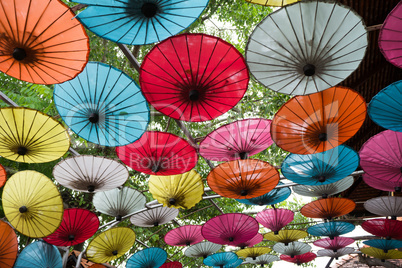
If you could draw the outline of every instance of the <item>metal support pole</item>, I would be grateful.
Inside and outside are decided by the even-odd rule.
[[[325,268],[329,268],[331,264],[334,259],[332,256]]]
[[[130,62],[133,66],[135,70],[140,71],[140,65],[139,63],[132,53],[125,44],[117,44],[118,46]]]

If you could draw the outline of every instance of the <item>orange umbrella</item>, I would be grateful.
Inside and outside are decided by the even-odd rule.
[[[74,19],[75,14],[71,11],[67,5],[58,0],[29,0],[25,1],[13,0],[1,1],[0,10],[0,71],[21,80],[38,84],[51,84],[60,83],[72,79],[82,71],[88,61],[89,53],[89,40],[84,28],[77,19]]]
[[[365,101],[361,95],[355,91],[345,87],[336,86],[328,89],[324,91],[304,96],[295,96],[282,106],[273,119],[271,126],[271,130],[272,138],[278,146],[285,150],[295,154],[311,154],[326,151],[344,143],[358,131],[365,120],[367,107]]]
[[[248,199],[264,195],[276,187],[280,179],[278,171],[268,163],[257,159],[246,159],[244,160],[235,160],[223,163],[214,168],[208,175],[207,179],[209,187],[218,194],[225,197],[239,199]]]
[[[9,224],[5,223],[7,222],[0,221],[0,267],[9,268],[13,267],[15,261],[17,256],[18,248],[18,244],[17,237],[14,231]]]
[[[6,171],[5,170],[3,166],[1,164],[0,167],[0,187],[3,187],[6,181],[7,177]]]
[[[322,199],[311,202],[302,207],[300,211],[305,217],[314,218],[318,218],[329,219],[329,220],[335,217],[339,217],[347,214],[354,210],[356,206],[356,204],[353,200],[345,198],[325,198],[327,199]]]

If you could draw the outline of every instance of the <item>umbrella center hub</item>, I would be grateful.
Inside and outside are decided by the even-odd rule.
[[[228,241],[229,240],[231,242],[235,241],[234,240],[234,238],[233,237],[229,237]]]
[[[155,16],[156,15],[158,10],[158,6],[154,3],[147,2],[146,4],[145,2],[141,8],[141,11],[143,15],[147,18],[151,18]]]
[[[27,54],[25,50],[21,48],[15,48],[13,51],[12,55],[14,59],[20,61],[24,60],[27,56]]]
[[[327,133],[321,133],[318,135],[318,139],[323,142],[328,140],[328,136]]]
[[[239,155],[239,157],[243,160],[248,158],[248,152],[240,152]]]
[[[400,167],[400,171],[402,174],[402,167]]]
[[[93,185],[88,185],[87,188],[88,192],[94,192],[95,190],[95,186]]]
[[[121,215],[117,215],[116,217],[116,221],[122,221],[122,216]]]
[[[194,89],[192,90],[190,90],[189,93],[189,98],[191,101],[195,101],[199,100],[200,96],[200,92],[198,90]]]
[[[170,198],[169,201],[170,206],[171,205],[175,205],[176,203],[176,199],[174,198]]]
[[[312,64],[308,64],[310,63],[306,64],[303,68],[303,73],[307,76],[312,76],[314,75],[316,71],[316,67]]]
[[[26,206],[22,206],[19,208],[19,212],[22,213],[26,213],[28,210]]]
[[[156,173],[160,171],[161,168],[159,164],[153,164],[151,168],[152,172]]]
[[[248,194],[248,190],[244,189],[242,189],[240,193],[241,196],[246,196]]]
[[[99,121],[99,114],[95,113],[91,113],[89,117],[89,121],[92,123],[98,123]]]
[[[17,153],[20,155],[26,155],[28,151],[28,149],[26,147],[20,146],[17,148]]]
[[[401,192],[402,188],[401,190],[401,187],[397,186],[399,187],[395,187],[395,191],[397,192]],[[401,172],[402,172],[402,171],[401,170]]]
[[[159,226],[159,222],[155,222],[153,223],[154,227],[155,227]]]
[[[111,252],[113,253],[112,254],[115,256],[119,253],[117,252],[119,251],[115,250]]]
[[[325,194],[322,194],[322,198],[324,199],[328,198],[328,194],[327,193],[323,193]]]
[[[71,234],[69,235],[68,236],[68,241],[73,241],[75,239],[75,235]]]

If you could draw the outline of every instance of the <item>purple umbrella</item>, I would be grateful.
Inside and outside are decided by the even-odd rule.
[[[257,213],[256,218],[257,221],[265,227],[268,228],[276,234],[285,226],[291,222],[294,218],[294,212],[290,210],[284,209],[280,208],[282,209],[268,209],[261,212]]]
[[[371,187],[382,191],[397,192],[401,192],[402,186],[402,180],[400,181],[384,181],[368,175],[369,174],[363,174],[363,179],[365,183]]]
[[[259,233],[257,233],[253,238],[245,242],[240,243],[236,245],[234,245],[243,249],[247,247],[253,247],[255,245],[261,243],[263,239],[263,235]]]
[[[202,226],[198,225],[186,225],[171,230],[165,235],[164,239],[167,244],[173,246],[189,246],[200,242],[204,240],[204,238],[201,233],[201,230]]]
[[[258,233],[259,227],[257,220],[250,216],[244,214],[238,213],[230,213],[217,216],[207,221],[203,226],[201,232],[204,238],[214,243],[224,245],[230,245],[235,246],[241,243],[247,242],[251,239]]]
[[[402,132],[397,132],[390,130],[386,130],[372,137],[366,142],[363,145],[360,151],[360,164],[364,171],[370,176],[385,182],[398,182],[402,181]]]
[[[334,239],[326,238],[320,239],[312,243],[316,246],[331,250],[332,250],[335,252],[339,249],[343,248],[355,242],[355,240],[351,238],[345,237],[335,237]]]

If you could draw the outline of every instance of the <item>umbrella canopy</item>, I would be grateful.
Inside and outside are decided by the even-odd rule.
[[[385,181],[381,179],[371,176],[367,174],[363,174],[363,179],[366,184],[373,188],[378,189],[383,191],[394,192],[401,192],[402,186],[402,180],[394,181]]]
[[[278,234],[280,230],[292,221],[293,221],[294,217],[294,212],[290,210],[286,209],[278,208],[279,209],[274,208],[276,209],[267,209],[260,212],[256,214],[256,220],[265,227],[269,229],[275,233],[273,234]]]
[[[56,160],[63,156],[68,150],[70,146],[70,138],[65,128],[60,123],[49,116],[39,111],[27,108],[18,107],[14,108],[0,108],[0,156],[14,161],[28,163],[42,163]]]
[[[187,34],[172,37],[158,44],[145,56],[140,69],[140,83],[144,96],[155,109],[168,116],[175,119],[194,122],[200,122],[214,119],[231,109],[241,100],[247,89],[249,80],[249,73],[242,54],[232,45],[220,38],[204,34]]]
[[[222,196],[231,198],[244,199],[248,198],[248,199],[261,196],[274,189],[278,183],[280,178],[277,170],[273,166],[266,162],[255,159],[247,159],[243,160],[234,160],[220,164],[213,169],[211,171],[208,175],[207,180],[209,186],[213,191]]]
[[[99,156],[87,155],[81,155],[68,158],[58,163],[53,170],[53,176],[63,186],[77,191],[86,192],[94,192],[110,190],[120,186],[125,183],[129,176],[127,168],[122,164],[114,160]]]
[[[222,245],[216,244],[208,241],[204,241],[193,245],[189,247],[184,251],[184,255],[188,257],[195,258],[203,257],[204,259],[210,255],[218,251],[222,248]]]
[[[22,1],[12,0],[2,4],[0,8],[0,23],[2,26],[0,32],[1,39],[0,44],[0,71],[21,80],[37,84],[53,84],[60,83],[72,79],[82,71],[88,61],[89,53],[89,39],[82,25],[75,19],[75,15],[65,3],[55,0],[44,1],[38,0]]]
[[[317,236],[328,236],[331,240],[341,235],[351,232],[356,228],[353,224],[347,222],[337,221],[332,221],[330,222],[326,222],[317,224],[312,226],[307,229],[307,231],[310,235]]]
[[[193,207],[202,200],[202,197],[204,193],[204,185],[201,176],[194,170],[181,174],[169,176],[157,176],[151,175],[149,181],[149,191],[152,195],[154,199],[165,206],[177,208],[189,209]]]
[[[169,222],[174,219],[178,216],[179,210],[174,208],[164,207],[158,207],[141,212],[134,215],[130,218],[131,223],[137,226],[142,227],[155,227]]]
[[[372,240],[363,241],[364,244],[375,248],[382,249],[386,254],[390,250],[401,248],[402,248],[402,241],[398,240],[377,239],[376,239],[372,239]]]
[[[402,228],[402,222],[400,221],[389,219],[371,219],[373,220],[368,220],[362,223],[361,226],[365,231],[370,233],[376,236],[383,237],[385,237],[387,240],[394,239],[402,240],[402,232],[400,231]]]
[[[230,264],[222,266],[224,267],[222,268],[235,268],[239,266],[243,263],[243,260],[239,258],[240,259],[238,259],[234,262]]]
[[[368,36],[363,19],[353,10],[349,7],[335,2],[302,1],[292,5],[286,6],[268,15],[262,22],[258,24],[249,38],[246,50],[246,58],[250,71],[258,81],[266,87],[281,93],[296,95],[305,95],[321,91],[338,84],[348,77],[359,65],[365,54],[368,43]]]
[[[141,192],[131,188],[127,187],[120,188],[122,189],[116,188],[108,191],[100,192],[96,193],[93,197],[92,201],[97,211],[107,215],[114,216],[118,221],[122,220],[122,217],[135,212],[141,209],[145,208],[146,201],[146,197]]]
[[[392,219],[396,220],[396,218],[402,216],[402,197],[390,196],[382,196],[384,197],[379,197],[370,199],[365,202],[364,205],[365,209],[371,213],[376,215],[383,216],[391,216]]]
[[[216,216],[206,222],[203,226],[201,231],[204,238],[214,243],[224,245],[236,245],[240,243],[245,242],[249,240],[255,236],[258,232],[259,228],[258,222],[252,217],[244,214],[238,213],[229,213]]]
[[[323,185],[332,183],[340,180],[349,175],[354,171],[355,171],[359,164],[359,156],[354,150],[347,146],[341,145],[339,146],[324,152],[320,153],[305,155],[293,154],[289,154],[282,163],[281,170],[284,176],[288,179],[300,184],[307,185]]]
[[[14,231],[11,226],[7,223],[3,221],[0,220],[0,266],[6,268],[12,268],[17,257],[18,249],[18,244],[17,237]]]
[[[15,264],[14,268],[24,268],[29,267],[42,268],[46,268],[50,267],[55,268],[63,268],[62,259],[58,249],[54,246],[47,243],[39,240],[32,243],[25,247],[19,255]]]
[[[245,0],[248,2],[257,4],[265,6],[275,6],[280,7],[296,2],[301,0]]]
[[[175,261],[173,262],[164,263],[161,267],[160,265],[160,268],[181,268],[183,267],[181,263],[177,261]]]
[[[0,188],[3,187],[6,182],[7,178],[7,173],[4,167],[0,164]]]
[[[281,202],[286,200],[291,194],[291,192],[290,187],[282,187],[280,188],[276,188],[261,196],[249,199],[236,199],[238,202],[249,205],[255,205],[262,206],[273,205]],[[283,185],[283,183],[279,181],[278,186]]]
[[[368,114],[373,121],[378,125],[384,128],[396,131],[402,132],[402,109],[400,101],[402,98],[402,80],[401,80],[388,86],[375,95],[371,100],[368,107]]]
[[[380,180],[387,181],[398,182],[402,181],[402,174],[401,170],[402,164],[402,132],[397,132],[390,130],[386,130],[374,136],[364,143],[359,153],[361,159],[360,164],[363,169],[368,175]]]
[[[380,259],[381,261],[385,261],[387,259],[401,259],[402,257],[402,252],[397,250],[390,250],[386,253],[382,250],[377,248],[369,247],[367,248],[362,248],[361,251],[364,254]]]
[[[318,240],[312,243],[316,246],[319,247],[320,247],[337,252],[337,250],[345,247],[355,242],[355,240],[351,238],[345,237],[335,237],[334,239],[326,238]]]
[[[117,227],[115,228],[109,229],[97,235],[89,244],[86,251],[87,259],[94,262],[99,263],[104,263],[109,262],[118,258],[122,256],[130,249],[131,249],[135,241],[135,234],[133,230],[129,228],[125,227]]]
[[[185,225],[171,230],[165,235],[164,240],[168,245],[175,246],[188,246],[196,244],[204,240],[204,238],[201,233],[202,226],[200,225]]]
[[[90,0],[80,0],[76,1],[90,6],[78,15],[78,19],[90,30],[102,38],[108,39],[114,42],[132,45],[143,45],[161,41],[182,31],[192,24],[200,15],[208,4],[208,0],[138,0],[134,1],[126,0],[119,1],[107,0],[94,1]]]
[[[247,247],[251,247],[262,242],[263,238],[263,235],[259,233],[257,233],[253,238],[245,242],[241,243],[240,243],[234,246],[241,247],[239,248],[243,249]]]
[[[251,247],[249,248],[243,249],[236,251],[236,253],[239,257],[244,258],[251,258],[254,260],[259,256],[264,255],[262,254],[267,254],[272,251],[272,249],[268,247]]]
[[[394,9],[390,12],[382,25],[378,39],[379,45],[380,50],[384,56],[389,62],[398,67],[402,69],[402,63],[401,56],[402,48],[401,44],[402,38],[402,34],[399,25],[400,21],[402,18],[402,3],[399,2]]]
[[[316,258],[317,256],[316,254],[311,252],[307,252],[307,253],[299,255],[297,255],[292,258],[291,256],[285,255],[281,255],[280,258],[282,260],[300,265],[304,263],[306,263],[310,262]]]
[[[189,171],[194,168],[198,161],[198,157],[195,148],[190,145],[186,140],[170,133],[155,131],[147,131],[139,140],[129,145],[120,147],[116,147],[116,151],[117,155],[123,163],[137,171],[152,175],[160,175],[165,176],[181,174]]]
[[[297,96],[292,98],[282,106],[273,118],[271,129],[271,134],[274,141],[278,146],[285,150],[295,154],[310,154],[323,152],[336,147],[344,143],[358,131],[365,120],[366,116],[366,103],[362,96],[354,90],[344,87],[333,87],[324,91],[304,96]]]
[[[97,62],[89,62],[83,72],[75,78],[62,84],[56,85],[53,94],[55,105],[60,115],[64,121],[77,135],[90,142],[104,146],[120,146],[129,144],[139,139],[146,130],[149,120],[149,109],[144,97],[142,95],[140,89],[133,79],[121,71],[111,66]]]
[[[271,120],[259,118],[255,119],[247,119],[236,121],[232,123],[224,125],[207,135],[200,144],[200,155],[207,159],[214,161],[227,161],[239,159],[245,159],[262,151],[269,147],[273,142],[270,133]]]
[[[221,253],[216,253],[211,255],[204,259],[203,263],[208,266],[218,267],[222,268],[235,262],[238,260],[238,256],[235,253],[231,252],[219,252]]]
[[[311,250],[311,246],[305,243],[296,241],[294,242],[292,242],[287,245],[286,245],[283,243],[277,243],[273,246],[273,250],[279,253],[291,256],[293,258],[294,256],[303,254],[308,252]]]
[[[313,201],[305,205],[300,209],[300,213],[306,217],[313,218],[319,218],[331,220],[331,219],[342,216],[348,214],[354,210],[357,204],[351,199],[344,198],[330,197],[332,198],[321,199]]]
[[[268,264],[272,262],[280,260],[278,259],[280,258],[274,255],[264,254],[255,258],[255,260],[252,259],[254,258],[246,258],[246,261],[250,263],[257,264],[261,265],[261,267],[264,267],[265,264]]]
[[[166,251],[160,248],[154,247],[150,247],[152,248],[147,248],[139,251],[134,254],[128,259],[126,268],[145,268],[143,267],[152,268],[158,268],[163,265],[167,258],[167,254]]]
[[[293,229],[289,229],[287,230],[280,230],[277,235],[273,232],[266,233],[264,236],[265,239],[271,241],[283,243],[286,246],[290,243],[306,237],[309,234],[305,231]]]
[[[99,220],[95,213],[85,209],[77,208],[70,208],[64,210],[63,219],[59,227],[55,232],[48,236],[42,239],[47,242],[53,245],[67,247],[79,244],[85,241],[93,236],[97,231],[99,227]]]
[[[354,182],[354,180],[353,176],[349,176],[342,179],[340,180],[329,184],[321,185],[301,185],[293,186],[292,188],[295,193],[303,196],[314,197],[318,197],[327,198],[328,196],[337,194],[342,192],[351,187]]]
[[[334,258],[337,260],[340,257],[344,255],[348,255],[354,253],[354,248],[350,247],[345,247],[335,251],[327,249],[318,250],[317,253],[318,256],[322,257],[324,256]]]
[[[4,187],[2,198],[2,203],[5,215],[13,227],[21,233],[29,237],[38,238],[47,236],[56,231],[62,221],[63,213],[63,201],[57,188],[51,180],[41,173],[34,171],[20,171],[11,176]]]

